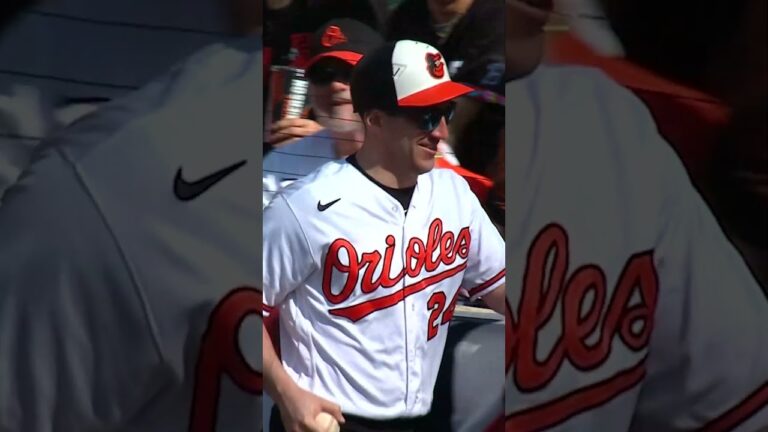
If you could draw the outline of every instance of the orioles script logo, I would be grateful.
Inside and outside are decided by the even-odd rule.
[[[334,240],[330,246],[324,262],[322,286],[325,298],[333,305],[341,304],[350,298],[359,282],[361,293],[366,294],[372,293],[381,288],[391,288],[399,284],[406,275],[414,278],[424,273],[429,274],[419,281],[404,287],[393,293],[347,307],[331,309],[330,314],[347,318],[354,322],[377,311],[393,306],[406,298],[459,273],[465,269],[471,241],[469,227],[463,227],[457,235],[450,231],[443,232],[443,221],[437,217],[429,226],[426,244],[422,239],[414,237],[408,241],[405,251],[405,266],[395,276],[391,276],[393,256],[397,250],[395,236],[389,235],[385,238],[386,247],[383,254],[377,250],[360,254],[352,243],[342,238]],[[334,292],[334,270],[341,274],[343,282],[340,292]],[[434,273],[440,264],[452,265],[459,256],[464,262],[439,273]]]
[[[583,372],[596,370],[605,364],[619,341],[631,351],[639,352],[647,348],[652,331],[658,291],[658,281],[651,250],[632,255],[625,265],[612,292],[608,291],[605,274],[601,268],[592,264],[581,266],[569,275],[569,249],[567,232],[560,225],[550,224],[540,231],[529,250],[521,295],[515,317],[508,304],[507,318],[507,372],[514,365],[513,378],[516,388],[523,393],[536,392],[546,387],[557,375],[566,360],[575,368]],[[638,384],[645,374],[644,359],[604,380],[571,392],[542,405],[507,415],[506,430],[528,431],[545,429],[563,422],[573,416],[601,405]],[[539,332],[552,320],[557,304],[560,304],[561,335],[548,354],[537,353]],[[631,299],[636,292],[641,301],[633,303]],[[596,332],[598,336],[595,342],[587,343]]]

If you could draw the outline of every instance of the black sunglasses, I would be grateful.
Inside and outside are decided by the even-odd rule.
[[[347,84],[350,82],[353,69],[353,67],[345,62],[340,61],[326,62],[321,61],[311,66],[307,72],[307,79],[312,83],[316,85],[328,85],[334,82],[339,82]]]
[[[411,120],[417,125],[419,129],[425,132],[430,132],[437,128],[444,117],[448,124],[452,119],[454,114],[456,105],[454,101],[450,101],[439,105],[421,108],[413,108],[407,107],[400,110],[398,114],[403,116]]]

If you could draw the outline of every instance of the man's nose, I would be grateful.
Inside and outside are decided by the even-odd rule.
[[[445,117],[441,117],[440,123],[438,125],[435,129],[431,131],[430,135],[434,137],[445,141],[448,137],[449,132],[447,124]]]

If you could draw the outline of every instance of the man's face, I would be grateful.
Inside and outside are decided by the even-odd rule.
[[[386,140],[391,146],[390,155],[393,163],[402,166],[405,171],[419,175],[428,172],[434,168],[437,146],[440,141],[448,138],[447,122],[452,116],[454,105],[453,101],[433,106],[421,108],[409,108],[395,114],[385,114],[382,129],[388,136]]]
[[[538,67],[544,53],[544,33],[543,28],[549,18],[549,13],[553,7],[553,0],[506,0],[506,69],[507,79],[517,79],[529,74]]]
[[[318,122],[321,126],[340,132],[346,132],[361,128],[359,117],[354,113],[352,108],[349,82],[353,66],[346,62],[335,58],[324,58],[312,65],[307,72],[309,83],[310,100]]]

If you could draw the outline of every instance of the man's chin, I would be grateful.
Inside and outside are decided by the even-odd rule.
[[[433,170],[435,166],[435,161],[433,157],[432,159],[419,161],[417,168],[419,174],[425,174]]]

